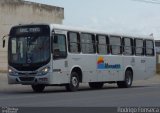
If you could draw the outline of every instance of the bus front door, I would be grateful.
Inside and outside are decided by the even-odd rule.
[[[70,78],[68,72],[68,68],[67,53],[66,40],[66,36],[63,34],[55,34],[54,37],[52,44],[53,61],[52,63],[53,67],[53,79],[52,79],[54,82],[54,84],[68,83],[70,80]]]

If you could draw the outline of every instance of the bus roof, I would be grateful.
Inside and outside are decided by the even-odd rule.
[[[57,30],[55,29],[59,30],[70,31],[78,32],[82,32],[87,33],[85,32],[89,33],[100,34],[106,35],[117,36],[125,37],[138,38],[153,39],[155,38],[153,36],[141,35],[130,34],[118,33],[113,33],[115,32],[110,33],[105,31],[106,30],[101,30],[91,29],[84,27],[75,27],[63,25],[56,24],[52,24],[50,25],[52,30]]]
[[[96,34],[108,35],[115,36],[127,37],[136,38],[152,39],[154,39],[154,38],[153,36],[141,35],[130,34],[122,33],[117,33],[113,32],[111,33],[107,32],[104,30],[100,30],[92,29],[84,27],[76,27],[63,25],[57,24],[27,24],[23,25],[18,25],[13,27],[24,26],[39,25],[49,25],[51,29],[51,31],[58,30],[70,31],[77,32],[91,33]]]

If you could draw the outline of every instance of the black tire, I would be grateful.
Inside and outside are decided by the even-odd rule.
[[[43,92],[45,88],[45,85],[39,85],[41,84],[37,85],[33,85],[31,86],[34,92]]]
[[[102,82],[93,82],[89,83],[90,88],[95,89],[101,89],[103,87],[104,83]]]
[[[133,78],[133,74],[131,70],[126,70],[125,75],[125,80],[123,81],[118,81],[117,84],[119,88],[130,88],[132,85]]]
[[[76,72],[72,72],[71,74],[70,83],[66,85],[66,90],[72,92],[74,92],[78,90],[79,86],[79,77],[77,73]]]

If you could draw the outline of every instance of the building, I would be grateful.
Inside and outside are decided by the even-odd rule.
[[[36,3],[20,0],[0,0],[0,39],[1,37],[0,44],[0,72],[8,70],[7,69],[7,44],[5,48],[2,48],[2,37],[5,35],[9,34],[9,31],[12,26],[19,24],[23,24],[40,23],[49,23],[62,24],[64,19],[64,8],[60,7],[47,5],[43,4]]]

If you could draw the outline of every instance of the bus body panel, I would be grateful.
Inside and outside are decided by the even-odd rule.
[[[138,57],[140,56],[135,56],[135,64],[134,68],[135,72],[134,70],[135,74],[134,75],[134,80],[140,80],[145,78],[146,74],[146,70],[145,66],[146,68],[145,61],[145,57],[144,56]]]
[[[71,68],[76,67],[77,64],[79,68],[80,67],[83,67],[81,68],[82,72],[82,77],[83,75],[82,80],[84,82],[96,82],[97,80],[96,65],[96,61],[95,63],[96,59],[96,56],[94,55],[83,55],[85,54],[78,55],[74,54],[70,54],[69,56],[68,54],[68,60],[70,61],[69,64],[69,69],[73,69]]]
[[[106,81],[118,81],[122,80],[123,76],[123,61],[122,56],[114,55],[97,55],[97,70],[98,80],[101,81],[105,82]]]
[[[146,57],[146,78],[144,79],[147,79],[155,75],[156,73],[156,57]]]
[[[132,59],[134,59],[133,56],[127,56],[123,55],[123,75],[121,79],[124,80],[125,76],[125,71],[129,68],[131,68],[134,74],[134,69],[135,61]]]
[[[130,68],[133,72],[133,79],[135,79],[136,70],[135,72],[136,69],[135,64],[136,64],[135,59],[135,57],[133,56],[125,56],[124,54],[123,59],[123,81],[125,77],[125,71]]]

